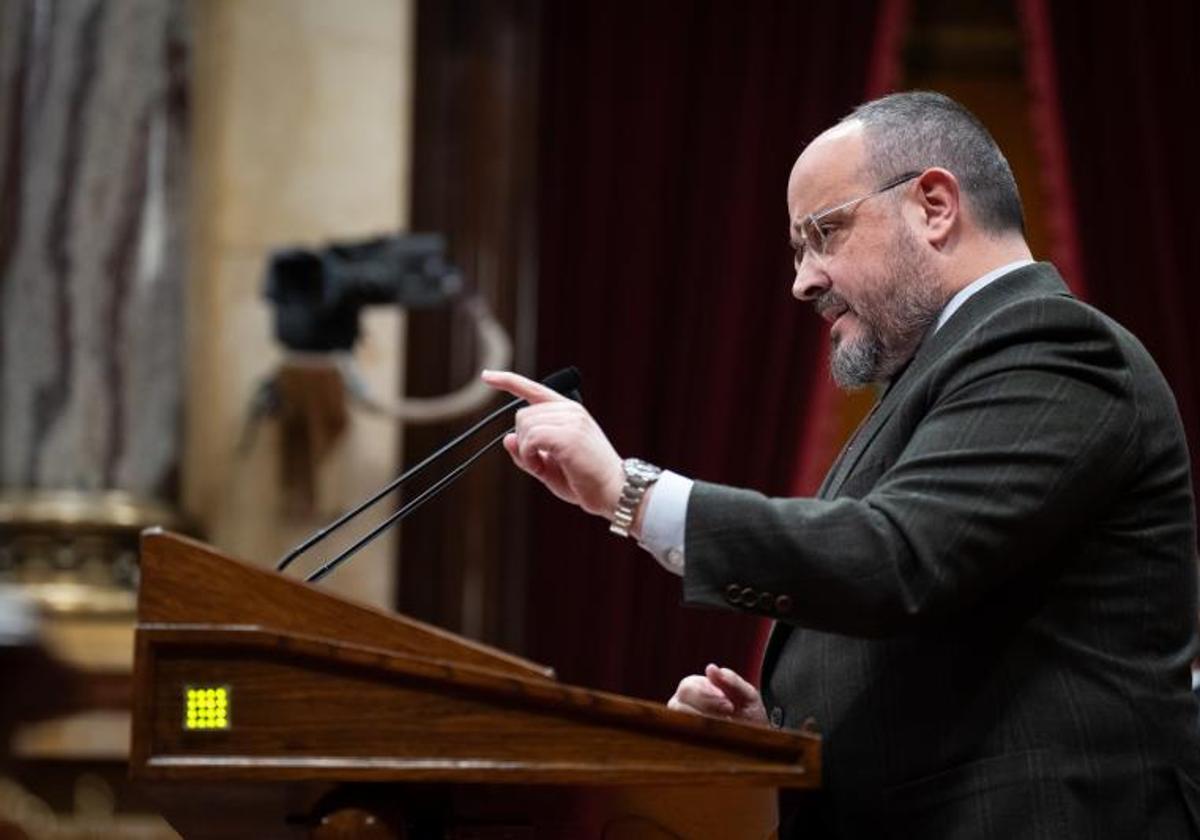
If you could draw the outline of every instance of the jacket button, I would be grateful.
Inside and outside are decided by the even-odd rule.
[[[680,570],[684,569],[684,556],[682,551],[678,547],[673,547],[668,550],[666,557],[667,561],[673,569]]]
[[[725,597],[728,602],[732,604],[738,604],[741,596],[742,588],[740,585],[730,583],[725,589]]]
[[[761,610],[766,611],[770,611],[775,600],[775,596],[768,592],[764,592],[759,594],[756,606]]]
[[[778,728],[782,727],[784,719],[784,713],[782,707],[776,706],[770,710],[769,719],[771,726]]]
[[[776,613],[780,615],[786,615],[790,613],[792,608],[792,600],[790,596],[786,595],[780,595],[775,600],[775,604],[774,604]]]

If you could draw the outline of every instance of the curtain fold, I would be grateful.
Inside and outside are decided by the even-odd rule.
[[[1066,145],[1060,83],[1049,11],[1043,0],[1018,0],[1018,14],[1026,45],[1024,52],[1031,124],[1035,148],[1041,163],[1040,171],[1045,205],[1045,216],[1051,251],[1049,256],[1077,297],[1087,299],[1077,220],[1071,163]]]
[[[792,161],[805,143],[864,98],[882,2],[874,0],[814,5],[788,2],[667,4],[586,1],[545,5],[540,166],[539,369],[575,363],[584,371],[584,399],[622,454],[639,456],[696,478],[747,486],[773,494],[790,494],[811,393],[829,378],[821,357],[828,337],[812,312],[792,299],[785,188]],[[532,506],[528,654],[555,667],[565,680],[662,700],[682,677],[713,661],[747,671],[755,666],[760,620],[731,613],[680,608],[680,583],[638,549],[607,534],[602,523],[539,493]]]
[[[1027,65],[1043,165],[1050,173],[1052,212],[1074,216],[1054,224],[1056,258],[1065,245],[1069,257],[1071,235],[1078,235],[1078,275],[1086,278],[1087,299],[1123,323],[1143,341],[1161,367],[1174,392],[1189,439],[1194,487],[1200,470],[1200,295],[1196,280],[1197,261],[1192,250],[1200,239],[1200,171],[1195,164],[1195,134],[1184,127],[1200,81],[1197,41],[1200,37],[1200,4],[1185,0],[1079,8],[1046,0],[1021,0],[1019,8],[1026,37]]]

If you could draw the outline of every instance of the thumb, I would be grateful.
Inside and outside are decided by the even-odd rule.
[[[758,690],[751,684],[731,669],[719,667],[714,664],[709,664],[705,670],[706,677],[717,687],[738,707],[745,707],[761,701]]]

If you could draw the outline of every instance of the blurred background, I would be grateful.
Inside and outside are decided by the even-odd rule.
[[[163,524],[262,566],[500,403],[472,384],[482,363],[540,376],[572,363],[584,372],[583,397],[619,449],[689,475],[779,494],[810,493],[874,395],[837,393],[827,375],[824,325],[791,298],[784,190],[792,161],[806,142],[861,101],[896,89],[932,88],[956,97],[983,118],[1009,157],[1021,188],[1034,256],[1056,263],[1077,294],[1122,321],[1145,342],[1172,384],[1196,461],[1200,448],[1200,294],[1192,248],[1200,239],[1200,182],[1188,120],[1199,85],[1200,6],[1189,0],[1084,4],[1047,0],[892,0],[697,2],[646,0],[0,0],[0,692],[0,837],[173,836],[124,780],[139,529]],[[564,681],[660,700],[710,660],[753,672],[765,628],[757,619],[681,608],[679,582],[596,520],[554,501],[494,452],[452,488],[320,584],[342,595],[404,613],[553,666]],[[336,551],[323,545],[288,572],[300,575]]]

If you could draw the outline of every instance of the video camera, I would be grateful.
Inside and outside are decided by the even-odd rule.
[[[332,244],[321,250],[285,249],[272,253],[268,267],[264,294],[275,306],[275,333],[279,341],[290,350],[312,352],[349,351],[359,337],[359,312],[365,305],[392,304],[408,308],[428,308],[446,303],[463,292],[462,274],[444,260],[445,242],[440,234],[406,234],[376,238],[355,243]]]

